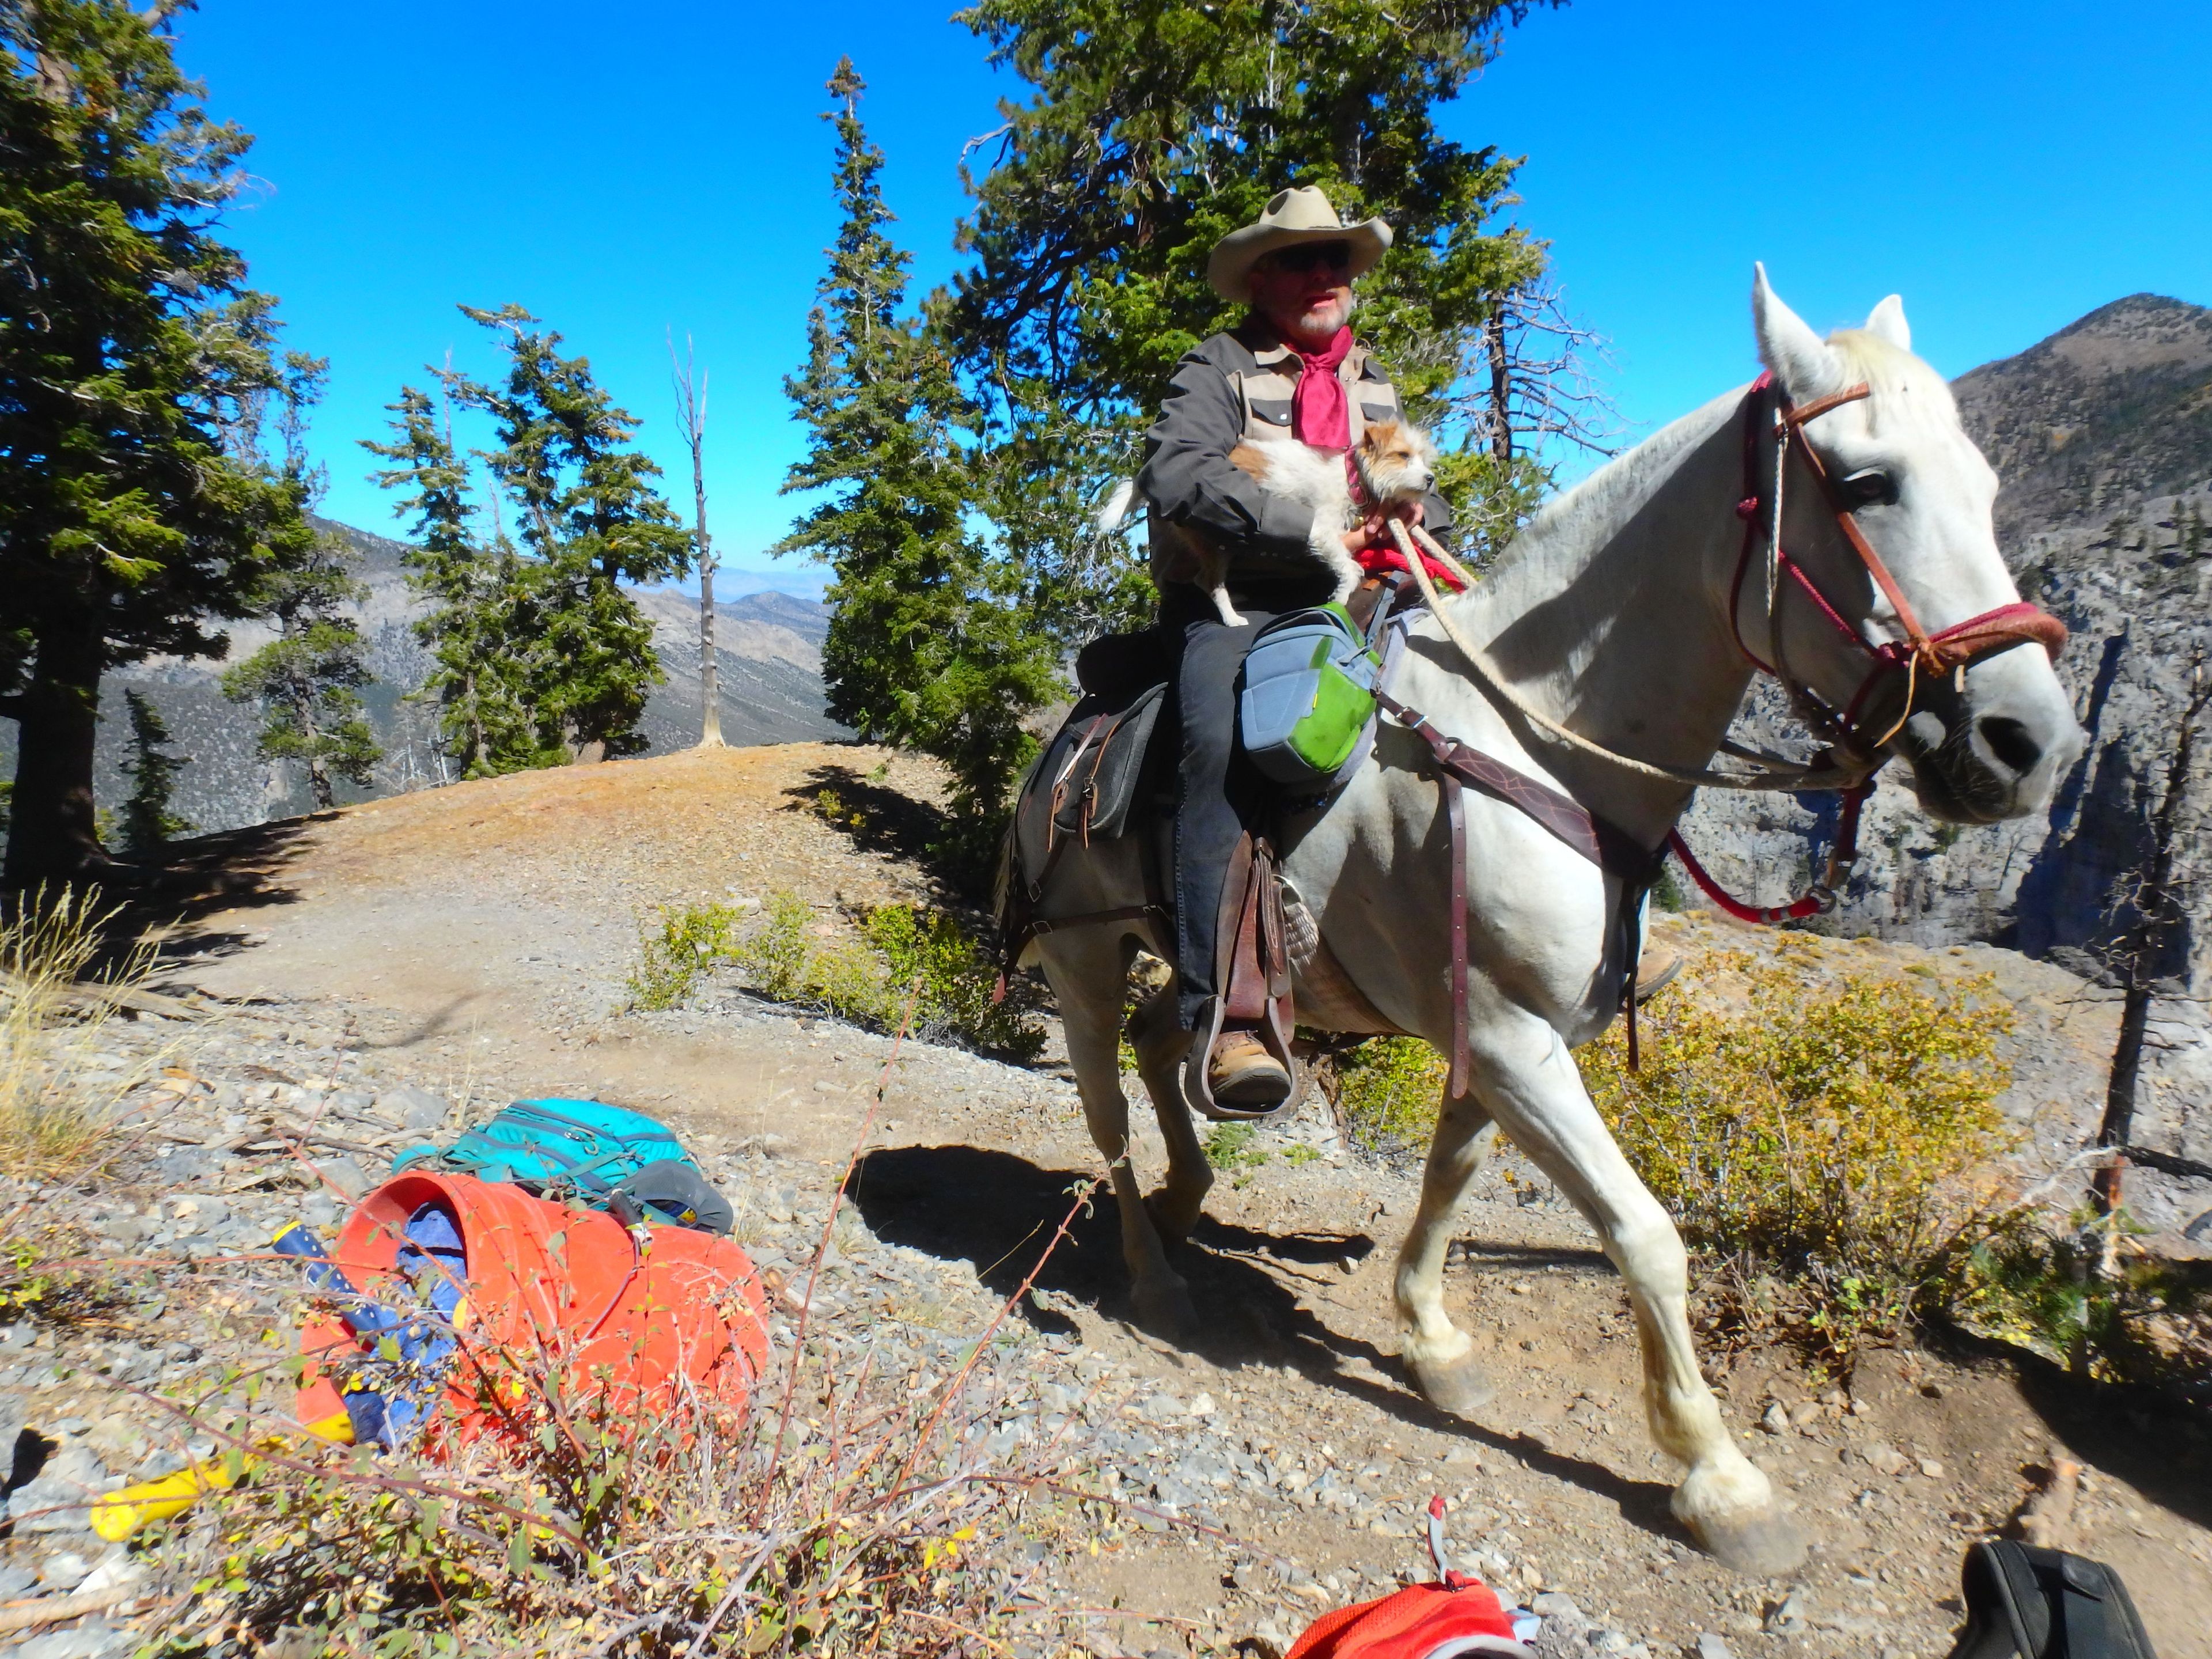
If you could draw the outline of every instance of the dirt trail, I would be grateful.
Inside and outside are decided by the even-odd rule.
[[[1946,1654],[1960,1550],[2012,1513],[2055,1439],[2092,1470],[2077,1515],[2083,1547],[2115,1563],[2137,1594],[2162,1659],[2212,1659],[2212,1492],[2202,1425],[2104,1404],[2042,1367],[1978,1352],[1881,1353],[1863,1370],[1850,1410],[1826,1405],[1780,1353],[1741,1356],[1716,1376],[1736,1427],[1822,1541],[1791,1585],[1745,1583],[1694,1553],[1665,1511],[1669,1475],[1643,1428],[1626,1300],[1585,1225],[1516,1159],[1502,1159],[1472,1202],[1449,1283],[1453,1305],[1504,1386],[1481,1425],[1460,1425],[1425,1407],[1398,1381],[1388,1307],[1390,1263],[1415,1191],[1416,1167],[1346,1152],[1310,1124],[1255,1142],[1268,1160],[1224,1174],[1185,1261],[1209,1334],[1184,1349],[1163,1346],[1125,1324],[1110,1206],[1046,1270],[1031,1319],[1152,1380],[1176,1411],[1210,1400],[1212,1423],[1268,1473],[1259,1497],[1217,1480],[1218,1534],[1137,1531],[1123,1547],[1067,1562],[1061,1590],[1101,1610],[1097,1652],[1183,1651],[1240,1629],[1272,1641],[1314,1613],[1422,1565],[1413,1515],[1432,1491],[1455,1498],[1454,1538],[1525,1600],[1541,1590],[1572,1598],[1608,1652],[1674,1653],[1717,1634],[1740,1654]],[[641,919],[659,903],[797,891],[823,912],[920,890],[906,847],[935,787],[924,767],[863,747],[799,744],[708,752],[512,777],[383,801],[260,833],[265,890],[201,917],[186,979],[222,995],[270,991],[350,1020],[366,1043],[483,1103],[522,1093],[582,1092],[648,1107],[682,1127],[730,1137],[773,1135],[799,1190],[821,1194],[842,1165],[888,1043],[881,1037],[726,999],[722,1012],[617,1014]],[[1094,1156],[1065,1079],[915,1045],[899,1065],[856,1202],[877,1237],[972,1266],[985,1285],[1009,1290]],[[2110,1014],[2051,970],[1982,949],[1951,956],[1823,944],[1836,958],[1934,973],[1990,969],[2025,1006],[2021,1112],[2055,1158]],[[1241,1540],[1293,1559],[1320,1583],[1256,1590],[1244,1581]],[[866,820],[860,833],[831,829],[815,804],[825,788]],[[1765,1630],[1792,1585],[1807,1615],[1794,1631]],[[1785,1432],[1757,1426],[1775,1399],[1796,1408]],[[1723,939],[1713,923],[1688,923],[1692,943]],[[1160,1168],[1157,1138],[1147,1137],[1139,1167]]]

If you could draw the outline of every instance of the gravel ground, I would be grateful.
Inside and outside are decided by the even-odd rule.
[[[740,1209],[739,1237],[760,1262],[796,1275],[812,1250],[880,1076],[885,1095],[809,1318],[919,1376],[944,1374],[1014,1291],[1096,1160],[1065,1076],[909,1042],[891,1066],[888,1037],[770,1008],[725,985],[675,1013],[619,1012],[640,918],[661,902],[799,890],[821,908],[919,890],[895,850],[830,832],[806,806],[821,787],[864,790],[882,757],[868,750],[796,745],[534,775],[380,803],[295,825],[267,856],[268,887],[194,921],[198,951],[176,980],[228,1000],[210,1020],[112,1020],[99,1034],[118,1067],[167,1067],[132,1097],[143,1127],[108,1178],[23,1197],[77,1222],[137,1280],[131,1301],[69,1330],[25,1320],[0,1333],[0,1409],[23,1426],[0,1571],[0,1604],[118,1585],[127,1568],[81,1528],[85,1493],[175,1467],[193,1436],[153,1399],[286,1340],[300,1300],[287,1263],[232,1264],[294,1217],[329,1227],[398,1146],[456,1128],[520,1095],[582,1093],[665,1115]],[[1698,1555],[1665,1512],[1672,1473],[1647,1440],[1624,1296],[1584,1225],[1530,1169],[1508,1154],[1478,1184],[1449,1276],[1449,1303],[1503,1387],[1480,1423],[1430,1411],[1398,1380],[1389,1311],[1389,1264],[1416,1189],[1415,1162],[1350,1151],[1317,1115],[1261,1133],[1218,1182],[1182,1260],[1207,1328],[1174,1346],[1127,1324],[1111,1200],[1079,1219],[1004,1325],[970,1393],[981,1450],[1115,1495],[1121,1506],[1090,1534],[982,1540],[1037,1607],[1023,1654],[1179,1655],[1278,1650],[1319,1613],[1426,1573],[1419,1511],[1440,1492],[1457,1562],[1543,1616],[1546,1653],[1934,1658],[1949,1651],[1960,1552],[2014,1511],[2055,1441],[2089,1465],[2077,1518],[2081,1547],[2120,1566],[2166,1659],[2212,1659],[2212,1498],[2201,1422],[2071,1390],[2062,1376],[1973,1346],[1877,1352],[1844,1397],[1772,1351],[1714,1358],[1710,1367],[1733,1425],[1821,1540],[1808,1568],[1788,1582],[1747,1583]],[[2031,1054],[2014,1102],[2079,1103],[2062,1050],[2093,1055],[2103,1009],[2064,985],[2021,981]],[[157,1585],[123,1582],[137,1597],[31,1634],[21,1650],[41,1657],[120,1652],[189,1607]],[[1838,961],[1906,963],[1906,947],[1834,945]],[[2030,1105],[2018,1115],[2063,1159],[2065,1133]],[[1923,958],[1936,971],[2014,965],[1975,954]],[[1139,1111],[1139,1168],[1161,1168],[1158,1133]],[[926,799],[927,780],[886,763],[887,784]]]

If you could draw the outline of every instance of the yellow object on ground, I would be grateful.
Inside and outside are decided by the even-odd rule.
[[[228,1489],[236,1479],[228,1459],[194,1462],[179,1472],[102,1495],[91,1504],[89,1523],[94,1534],[107,1542],[122,1542],[149,1524],[181,1514],[197,1504],[208,1492]],[[353,1437],[349,1419],[342,1413],[306,1426],[308,1433],[329,1443],[350,1443]],[[258,1460],[248,1454],[237,1472],[239,1475],[250,1473]],[[282,1437],[264,1443],[274,1447],[285,1443]]]

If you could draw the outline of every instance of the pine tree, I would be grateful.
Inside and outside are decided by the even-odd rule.
[[[134,787],[120,817],[117,832],[125,851],[143,860],[156,856],[168,842],[194,828],[190,822],[170,810],[176,778],[189,763],[189,757],[169,752],[170,734],[163,717],[149,698],[134,688],[125,693],[131,730],[131,757],[121,763],[120,770],[132,778]]]
[[[365,644],[349,610],[366,597],[367,588],[349,572],[350,557],[341,537],[322,531],[308,559],[279,578],[272,609],[280,626],[279,636],[224,673],[221,684],[227,698],[260,704],[265,719],[257,744],[264,759],[299,763],[307,769],[315,810],[328,811],[335,805],[334,778],[366,787],[382,753],[365,716],[359,689],[372,679],[365,661]]]
[[[528,694],[535,641],[531,626],[533,610],[523,563],[503,535],[487,542],[477,534],[467,465],[458,454],[437,402],[426,392],[410,386],[392,406],[394,441],[387,445],[365,441],[363,447],[396,464],[372,476],[382,487],[410,490],[400,506],[415,514],[412,545],[404,558],[410,585],[430,603],[430,613],[414,626],[434,659],[421,694],[438,700],[444,744],[467,778],[559,763],[561,757],[541,747]]]
[[[265,717],[257,747],[264,760],[299,762],[307,769],[315,810],[326,811],[335,805],[333,775],[365,787],[382,752],[364,716],[359,689],[370,682],[364,641],[350,610],[366,597],[367,588],[349,573],[350,556],[342,536],[318,530],[306,555],[272,579],[268,610],[278,623],[278,637],[226,672],[221,682],[224,695],[234,702],[259,703]],[[319,500],[327,481],[323,469],[310,465],[304,445],[308,414],[327,377],[327,360],[289,352],[277,387],[283,475],[301,483],[309,505]],[[260,424],[258,417],[241,436],[241,444],[258,447]]]
[[[454,377],[453,394],[492,416],[500,445],[484,458],[495,483],[520,508],[520,534],[536,568],[528,574],[530,614],[536,637],[528,697],[543,750],[556,749],[571,760],[639,753],[647,741],[638,726],[650,689],[664,678],[653,647],[653,627],[622,585],[659,583],[687,574],[693,556],[691,538],[653,485],[661,469],[629,443],[639,423],[595,384],[587,358],[560,356],[561,337],[518,305],[493,310],[462,307],[465,315],[502,335],[509,373],[498,387]]]
[[[810,320],[808,365],[785,385],[810,431],[808,453],[787,477],[785,490],[829,490],[776,550],[806,550],[831,566],[831,620],[823,656],[830,714],[870,739],[914,748],[944,760],[954,776],[953,834],[940,852],[962,877],[979,875],[994,843],[1012,784],[1034,745],[1020,722],[1056,685],[1052,642],[1033,632],[1018,572],[981,542],[973,527],[979,413],[961,389],[948,355],[916,319],[902,314],[909,258],[884,231],[892,219],[879,191],[883,155],[868,139],[857,111],[865,84],[846,58],[827,86],[841,106],[829,114],[837,135],[833,185],[843,219]]]
[[[100,862],[91,777],[102,672],[149,655],[220,656],[222,622],[259,613],[273,574],[308,553],[304,484],[240,454],[225,439],[246,428],[280,375],[270,351],[270,301],[246,289],[243,261],[214,234],[216,216],[235,190],[248,137],[207,117],[174,63],[161,6],[140,14],[123,0],[0,0],[0,713],[21,722],[5,879],[13,886],[76,877]]]
[[[994,390],[993,418],[1013,435],[998,449],[1020,469],[1012,493],[1049,481],[1020,552],[1058,602],[1042,621],[1085,631],[1148,599],[1121,559],[1102,559],[1083,509],[1112,478],[1133,471],[1141,434],[1181,354],[1243,316],[1205,283],[1206,252],[1287,185],[1319,185],[1347,221],[1380,213],[1397,235],[1392,252],[1361,283],[1358,330],[1390,369],[1410,415],[1445,442],[1442,485],[1466,523],[1497,523],[1479,498],[1504,495],[1505,530],[1534,497],[1541,460],[1494,441],[1490,325],[1541,272],[1542,247],[1498,221],[1516,165],[1492,149],[1468,149],[1437,135],[1433,112],[1467,87],[1528,7],[1508,0],[1161,0],[1133,9],[1089,0],[983,0],[959,15],[1036,94],[1000,107],[1005,126],[992,167],[969,182],[976,204],[961,234],[976,262],[944,310],[947,337],[969,383]]]

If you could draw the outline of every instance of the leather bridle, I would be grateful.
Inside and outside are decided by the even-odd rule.
[[[1870,396],[1865,382],[1796,406],[1763,374],[1744,398],[1744,495],[1735,508],[1745,526],[1729,596],[1730,628],[1738,648],[1755,667],[1780,681],[1798,717],[1823,739],[1851,781],[1843,786],[1838,831],[1821,875],[1803,894],[1781,907],[1753,906],[1729,895],[1701,866],[1677,828],[1670,828],[1667,844],[1699,888],[1724,911],[1740,921],[1770,925],[1829,912],[1858,856],[1857,836],[1863,808],[1886,757],[1880,752],[1912,715],[1922,686],[2024,643],[2041,644],[2054,662],[2063,650],[2069,631],[2059,619],[2033,605],[2016,600],[1930,634],[1865,533],[1804,431],[1806,424],[1838,407]],[[1891,605],[1904,636],[1872,644],[1848,619],[1784,544],[1782,532],[1785,479],[1793,450],[1817,483],[1841,535]],[[1840,713],[1790,672],[1783,659],[1780,602],[1784,576],[1803,593],[1820,617],[1870,661],[1860,684]],[[1743,639],[1741,593],[1765,520],[1767,635],[1775,662],[1762,659]],[[1873,695],[1904,673],[1905,693],[1894,720],[1869,739],[1862,721]],[[1773,445],[1771,494],[1761,495],[1762,413],[1767,392],[1775,391],[1768,427]]]
[[[1735,508],[1745,527],[1729,597],[1730,626],[1739,649],[1755,667],[1781,681],[1799,715],[1857,770],[1878,766],[1881,751],[1911,715],[1920,688],[1994,654],[2031,642],[2042,645],[2055,661],[2069,637],[2064,623],[2036,605],[2016,600],[1930,634],[1869,538],[1803,429],[1809,422],[1837,408],[1870,396],[1866,382],[1794,406],[1769,374],[1762,374],[1744,399],[1744,495]],[[1786,548],[1782,533],[1787,465],[1793,450],[1818,484],[1838,531],[1893,611],[1904,637],[1870,643]],[[1780,598],[1785,576],[1811,603],[1819,615],[1869,660],[1866,674],[1845,707],[1838,713],[1782,662]],[[1765,522],[1767,632],[1777,661],[1769,663],[1752,650],[1742,635],[1742,590],[1757,547],[1761,520]],[[1905,676],[1905,692],[1899,714],[1877,736],[1869,738],[1862,721],[1870,698],[1900,672]],[[1762,437],[1770,435],[1773,445],[1772,489],[1761,494]],[[1767,422],[1760,419],[1768,391],[1776,391]]]

